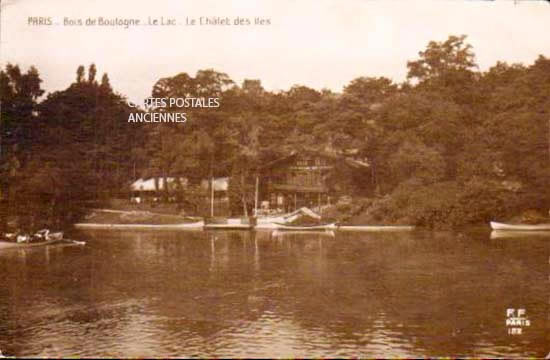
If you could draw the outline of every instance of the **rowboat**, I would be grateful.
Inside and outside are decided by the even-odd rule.
[[[276,223],[277,227],[277,230],[294,230],[309,231],[330,230],[335,230],[339,227],[334,223],[327,224],[308,226],[299,226],[284,224]]]
[[[0,249],[19,248],[19,249],[26,248],[44,246],[54,244],[59,242],[59,240],[46,240],[46,241],[30,243],[19,242],[19,243],[15,242],[5,241],[0,241]]]
[[[273,230],[271,234],[272,237],[283,237],[291,235],[306,235],[310,236],[313,235],[317,235],[327,237],[335,237],[335,232],[331,230],[295,230],[297,231],[289,230]]]
[[[44,229],[37,231],[33,236],[34,238],[48,240],[62,240],[63,238],[63,232],[53,232],[53,233],[48,229]]]
[[[490,222],[490,225],[493,230],[508,231],[550,231],[550,224],[535,224],[531,225],[527,224],[509,224],[494,222]]]
[[[9,249],[22,249],[59,244],[85,245],[85,242],[81,241],[70,240],[60,239],[62,240],[56,239],[51,239],[49,240],[39,242],[21,243],[6,241],[0,241],[0,250]]]
[[[194,223],[172,224],[110,224],[88,223],[79,223],[72,225],[76,228],[81,229],[99,229],[126,230],[201,230],[204,225],[204,221],[199,221]]]
[[[259,221],[254,228],[254,229],[259,230],[275,230],[279,228],[280,227],[279,223],[273,222],[265,222],[261,223]]]
[[[322,217],[313,211],[306,207],[302,207],[292,212],[284,214],[274,215],[261,216],[257,216],[257,224],[266,223],[275,223],[273,222],[286,223],[291,222],[303,216],[307,216],[314,219],[320,220]]]
[[[490,235],[490,239],[497,239],[520,238],[550,238],[550,231],[545,230],[535,231],[517,231],[497,230],[493,230]]]
[[[415,226],[403,225],[364,225],[352,226],[342,225],[338,227],[338,231],[368,231],[372,232],[389,231],[411,231],[415,229]]]
[[[202,227],[206,230],[251,230],[254,226],[255,225],[249,224],[217,224],[213,223],[211,224],[207,224]]]
[[[46,239],[51,240],[62,240],[63,238],[63,232],[56,232],[52,233],[48,233],[46,236]]]

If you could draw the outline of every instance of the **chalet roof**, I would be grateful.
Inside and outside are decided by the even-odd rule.
[[[345,162],[349,165],[356,168],[366,168],[370,167],[370,165],[367,161],[350,158],[345,158]]]
[[[306,150],[299,152],[295,150],[288,155],[279,158],[267,163],[259,168],[260,170],[267,169],[279,164],[283,163],[296,157],[300,153],[305,153],[311,156],[318,156],[335,160],[342,161],[342,160],[348,165],[355,168],[366,168],[370,166],[370,165],[367,161],[363,160],[356,159],[349,156],[345,156],[346,152],[343,154],[336,152]],[[347,152],[350,154],[354,154],[358,152]]]
[[[282,163],[293,158],[297,155],[297,152],[296,151],[292,151],[289,155],[273,160],[267,163],[260,167],[260,169],[263,169],[270,168],[277,164]]]

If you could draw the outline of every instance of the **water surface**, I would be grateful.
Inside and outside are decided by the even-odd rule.
[[[0,252],[0,348],[5,354],[23,357],[424,357],[442,356],[463,357],[544,357],[550,351],[549,320],[550,236],[491,239],[487,231],[391,233],[384,234],[344,233],[287,234],[264,232],[167,232],[96,231],[75,233],[70,236],[89,242],[85,247],[56,246]],[[531,324],[518,335],[510,335],[506,322],[507,308],[524,309]]]

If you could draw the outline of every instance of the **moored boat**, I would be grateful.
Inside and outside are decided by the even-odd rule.
[[[202,227],[206,230],[250,230],[254,228],[254,225],[250,224],[217,224],[211,223],[213,224],[207,224]]]
[[[287,224],[292,222],[300,218],[305,216],[313,219],[320,220],[322,217],[313,211],[306,207],[302,207],[292,212],[285,214],[276,215],[258,216],[256,219],[256,224],[254,228],[258,230],[270,230],[279,229],[281,224]]]
[[[230,218],[216,217],[206,218],[203,229],[206,230],[249,230],[253,229],[256,224],[256,222],[254,218],[243,217],[239,218]]]
[[[50,245],[61,242],[63,240],[59,240],[51,239],[53,240],[48,240],[37,242],[18,242],[4,241],[0,241],[0,249],[19,248],[19,249],[26,248],[43,246]]]
[[[491,225],[492,230],[507,231],[550,231],[550,224],[510,224],[495,222],[490,222],[490,227]]]
[[[492,230],[490,236],[491,239],[497,239],[520,238],[550,238],[550,231],[546,230],[534,231],[518,231],[496,230]]]
[[[201,230],[204,225],[204,221],[198,221],[193,223],[171,224],[110,224],[88,223],[79,223],[72,225],[76,228],[81,229],[101,229],[124,230]]]
[[[63,232],[56,232],[52,233],[48,233],[46,237],[46,239],[51,240],[62,240],[63,238]]]
[[[274,230],[278,229],[280,225],[277,224],[279,223],[271,222],[264,222],[262,223],[258,222],[254,228],[257,230]]]
[[[294,235],[306,235],[310,236],[313,235],[317,235],[327,237],[335,237],[335,232],[332,230],[273,230],[271,234],[272,237],[282,237]]]
[[[415,229],[415,226],[409,225],[342,225],[338,227],[338,231],[368,231],[372,232],[387,231],[411,231]]]
[[[277,230],[295,230],[306,231],[331,230],[335,230],[339,227],[335,223],[316,225],[306,226],[294,225],[275,223],[278,227],[277,226]]]
[[[37,239],[50,240],[59,240],[63,239],[63,232],[53,232],[53,233],[48,229],[44,229],[37,231],[33,236],[33,238]]]
[[[61,244],[70,245],[85,245],[87,242],[65,239],[50,239],[45,241],[33,242],[24,242],[0,241],[0,250],[9,249],[22,249]]]

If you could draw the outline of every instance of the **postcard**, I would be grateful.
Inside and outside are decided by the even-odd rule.
[[[550,1],[538,0],[343,0],[236,0],[80,1],[58,0],[1,0],[0,13],[0,357],[73,358],[550,358],[550,133]]]

